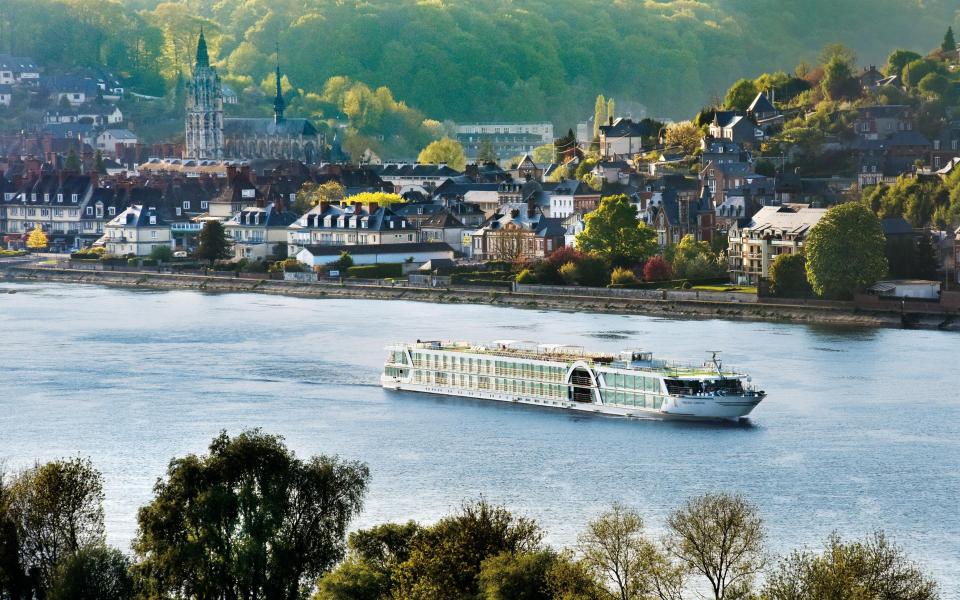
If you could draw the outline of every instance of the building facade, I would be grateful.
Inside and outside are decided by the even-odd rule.
[[[782,254],[794,254],[802,251],[807,235],[825,213],[826,209],[812,207],[801,205],[765,206],[757,212],[749,223],[741,228],[735,224],[728,231],[728,251],[729,271],[731,282],[757,284],[769,276],[769,268],[775,258]]]
[[[199,38],[193,75],[191,80],[187,85],[186,112],[186,145],[185,158],[204,160],[219,160],[223,158],[224,138],[223,96],[221,82],[216,70],[210,63],[204,35],[201,30]]]

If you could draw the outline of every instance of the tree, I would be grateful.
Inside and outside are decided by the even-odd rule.
[[[701,138],[701,131],[695,124],[689,121],[684,121],[669,125],[666,130],[665,139],[666,145],[671,146],[679,146],[687,156],[692,154],[698,146]]]
[[[226,259],[231,257],[232,247],[232,242],[229,237],[223,224],[219,221],[212,220],[205,223],[198,237],[198,244],[196,252],[196,257],[201,260],[207,260],[212,264],[217,260]]]
[[[155,260],[162,263],[169,262],[173,259],[173,249],[168,245],[158,245],[151,249],[150,257]]]
[[[607,124],[607,119],[606,110],[607,106],[603,94],[599,94],[596,98],[595,103],[593,133],[593,138],[598,138],[600,134],[600,126]]]
[[[103,151],[97,150],[95,154],[94,160],[93,171],[98,174],[103,175],[107,173],[102,152]]]
[[[659,575],[654,571],[669,562],[658,556],[658,551],[654,544],[645,537],[643,530],[643,521],[639,514],[615,503],[611,509],[588,523],[587,528],[578,538],[578,544],[584,563],[601,580],[606,581],[618,600],[638,600],[651,597],[658,588],[655,581]],[[675,579],[680,576],[680,571],[670,569],[670,577],[674,578],[667,587],[678,590],[682,587],[682,582]]]
[[[333,268],[341,271],[345,271],[354,265],[354,261],[348,251],[342,250],[340,255],[337,261],[336,261],[330,265]]]
[[[480,597],[486,600],[553,600],[548,588],[549,575],[556,559],[556,554],[550,550],[545,549],[530,552],[514,553],[504,552],[486,559],[482,562],[479,577]]]
[[[376,204],[380,206],[388,206],[405,202],[404,198],[397,193],[379,192],[360,192],[344,198],[343,204],[358,204],[365,205]]]
[[[862,204],[853,201],[830,208],[810,231],[805,246],[807,277],[815,294],[834,298],[850,298],[858,290],[877,281],[886,274],[888,266],[884,254],[885,238],[878,218]]]
[[[608,99],[607,104],[606,116],[608,121],[616,118],[615,107],[615,101],[612,97]]]
[[[803,255],[798,253],[782,254],[776,257],[771,264],[769,271],[770,292],[775,296],[782,297],[804,297],[811,293],[810,285],[807,279],[805,260]]]
[[[746,111],[758,93],[757,87],[753,81],[748,79],[740,79],[733,84],[727,92],[724,102],[724,106],[729,110]]]
[[[534,162],[540,164],[547,164],[555,162],[556,158],[555,154],[556,150],[554,145],[552,142],[534,148],[531,157]]]
[[[926,96],[938,99],[946,99],[950,97],[953,91],[953,85],[949,79],[940,73],[934,72],[926,74],[918,83],[916,88]]]
[[[75,150],[72,147],[69,151],[64,163],[64,170],[78,172],[81,168],[81,164],[78,156]]]
[[[405,524],[385,524],[351,533],[348,539],[349,554],[347,559],[334,570],[326,574],[320,579],[315,600],[376,600],[391,597],[391,574],[397,565],[408,559],[413,539],[421,532],[421,526],[411,521]]]
[[[916,88],[926,75],[940,71],[938,65],[932,61],[924,59],[917,59],[907,64],[903,69],[902,74],[902,78],[905,84],[912,88]]]
[[[138,530],[133,546],[140,560],[135,569],[147,594],[152,597],[240,598],[261,597],[284,599],[302,599],[310,586],[344,556],[346,530],[350,520],[360,512],[370,475],[365,464],[319,455],[302,461],[286,448],[281,437],[250,430],[232,438],[224,432],[212,441],[208,455],[174,458],[168,466],[166,478],[155,483],[153,500],[138,511]]]
[[[655,256],[646,261],[644,268],[644,280],[648,282],[670,280],[672,273],[669,263],[660,256]]]
[[[901,49],[896,49],[888,57],[885,69],[885,74],[889,76],[902,76],[902,71],[906,65],[914,61],[922,59],[921,55],[913,51]]]
[[[416,536],[411,547],[409,557],[394,570],[394,597],[412,600],[444,600],[448,598],[473,598],[479,593],[481,567],[484,560],[505,553],[516,554],[539,550],[542,534],[539,526],[533,521],[513,515],[503,507],[494,506],[482,501],[464,504],[459,513],[442,519]]]
[[[343,200],[345,196],[345,188],[339,181],[331,180],[321,184],[317,184],[310,182],[305,182],[297,192],[293,206],[293,210],[300,214],[304,214],[314,207],[322,203],[329,204],[334,204]]]
[[[821,85],[824,95],[831,100],[838,100],[855,97],[859,91],[859,85],[853,75],[853,69],[850,62],[845,61],[841,56],[835,55],[824,67],[824,75]]]
[[[609,282],[609,269],[605,260],[599,257],[593,256],[587,256],[574,265],[574,281],[580,285],[591,287],[601,287],[606,286]],[[561,267],[561,276],[564,270]]]
[[[131,562],[124,553],[117,549],[101,545],[96,545],[83,548],[59,563],[54,573],[48,596],[49,600],[127,600],[134,598],[134,586],[130,571]]]
[[[715,600],[721,600],[741,597],[750,591],[754,577],[761,571],[765,563],[763,551],[764,533],[762,520],[757,513],[757,509],[739,495],[721,494],[704,494],[692,499],[669,515],[667,522],[669,532],[666,543],[668,552],[693,571],[701,574],[708,580]]]
[[[10,510],[11,490],[11,484],[4,469],[4,465],[0,461],[0,598],[7,598],[11,600],[27,599],[32,597],[34,591],[30,577],[21,561],[20,545],[20,538],[16,519]]]
[[[783,559],[766,578],[762,597],[767,600],[818,600],[828,598],[882,598],[886,600],[935,600],[938,596],[936,583],[922,572],[916,564],[908,560],[902,549],[890,543],[882,532],[877,532],[864,540],[845,544],[836,533],[830,536],[822,553],[798,551]]]
[[[727,268],[720,257],[714,254],[709,242],[696,240],[692,234],[686,234],[675,247],[672,265],[672,271],[676,277],[696,280],[723,276]]]
[[[486,163],[497,163],[499,159],[492,142],[489,138],[485,137],[480,142],[478,147],[477,162],[481,164]]]
[[[944,37],[943,41],[941,45],[941,49],[945,52],[953,52],[957,50],[957,46],[952,28],[953,27],[949,25]]]
[[[29,249],[34,250],[44,250],[48,245],[48,239],[40,224],[37,224],[29,235],[26,244]]]
[[[83,548],[102,544],[104,540],[103,488],[101,474],[92,465],[89,459],[74,458],[54,461],[28,469],[15,477],[8,491],[7,513],[11,522],[15,525],[21,563],[34,588],[42,594],[49,590],[56,566]]]
[[[432,142],[421,151],[418,157],[418,162],[425,164],[445,164],[457,171],[463,171],[466,164],[465,154],[462,145],[457,141],[448,137],[443,138]]]
[[[582,252],[596,254],[614,266],[631,266],[642,261],[653,254],[656,248],[656,234],[638,218],[636,209],[625,194],[603,197],[598,209],[585,216],[585,229],[576,236],[576,248]]]
[[[821,65],[827,65],[832,61],[837,59],[851,67],[857,63],[857,57],[855,51],[841,42],[827,43],[822,49],[819,55],[818,60]]]

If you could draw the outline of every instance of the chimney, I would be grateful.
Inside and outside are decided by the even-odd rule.
[[[231,164],[227,166],[226,171],[227,177],[227,181],[231,184],[236,177],[237,173],[236,166]]]
[[[370,215],[372,215],[376,213],[379,209],[379,204],[376,202],[370,202],[368,206],[368,211]]]
[[[325,201],[322,201],[319,203],[320,213],[323,213],[327,211],[329,207],[329,203]]]
[[[536,203],[534,195],[531,195],[527,203],[527,216],[532,219],[536,213]]]

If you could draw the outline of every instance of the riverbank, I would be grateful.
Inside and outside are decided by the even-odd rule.
[[[414,301],[434,303],[463,303],[496,305],[530,309],[621,314],[638,314],[668,318],[709,318],[876,327],[902,327],[904,322],[898,312],[865,311],[833,305],[812,305],[711,300],[647,299],[569,293],[562,295],[553,293],[513,292],[508,290],[472,289],[466,287],[436,288],[347,283],[327,283],[238,278],[207,275],[188,275],[140,272],[79,270],[19,264],[0,265],[7,280],[32,281],[50,281],[160,290],[192,290],[215,293],[258,293],[313,298],[353,298]],[[911,315],[911,325],[920,328],[950,329],[957,322],[940,314]]]

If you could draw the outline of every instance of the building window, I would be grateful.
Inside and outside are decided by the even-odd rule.
[[[201,201],[200,205],[201,209],[206,210],[208,207],[208,202],[206,201]]]
[[[112,206],[110,207],[108,207],[108,213],[110,216],[114,216],[116,213],[116,208]]]
[[[153,230],[149,233],[151,233],[151,239],[156,239],[157,237],[157,231]],[[155,218],[153,218],[151,219],[155,220]]]
[[[184,201],[183,204],[183,209],[185,210],[189,210],[190,208],[190,202],[188,201]]]
[[[78,201],[78,194],[72,194],[71,197],[71,201],[75,203]]]
[[[149,224],[152,225],[156,225],[157,221],[157,220],[156,216],[151,215],[149,218]]]
[[[182,210],[180,207],[176,207],[175,210],[175,212],[177,216],[181,216],[182,212]]]
[[[87,208],[86,206],[86,213],[88,216],[92,216],[93,214],[93,208],[92,206],[88,206]]]

